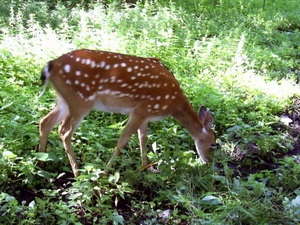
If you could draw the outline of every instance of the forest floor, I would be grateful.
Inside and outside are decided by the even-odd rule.
[[[277,160],[287,156],[291,156],[294,157],[295,162],[300,163],[300,98],[293,99],[293,104],[284,111],[280,117],[280,125],[274,126],[274,129],[287,133],[289,139],[293,140],[293,149],[287,152],[281,151],[274,151],[271,156],[265,156],[264,158],[260,158],[260,163],[254,163],[250,166],[246,163],[242,163],[250,157],[255,159],[258,149],[255,143],[249,144],[249,148],[254,155],[246,154],[237,147],[235,150],[234,159],[228,163],[229,168],[233,169],[236,176],[246,177],[250,174],[258,172],[264,170],[272,170],[278,168]]]

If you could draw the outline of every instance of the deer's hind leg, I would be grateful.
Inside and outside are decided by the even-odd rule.
[[[67,116],[69,112],[68,106],[66,102],[61,99],[60,98],[57,104],[50,113],[49,113],[42,119],[41,120],[39,124],[39,136],[40,134],[39,143],[39,152],[46,152],[46,148],[48,137],[51,131],[53,130],[54,126],[58,124],[64,120]],[[43,168],[46,164],[43,162],[39,162],[39,166]]]
[[[79,168],[78,162],[77,162],[75,154],[71,144],[72,136],[74,132],[88,112],[91,110],[92,106],[91,104],[82,105],[82,107],[79,107],[71,108],[69,113],[68,115],[63,121],[59,128],[59,133],[63,143],[65,151],[68,157],[74,176],[76,177],[80,174],[78,170]]]

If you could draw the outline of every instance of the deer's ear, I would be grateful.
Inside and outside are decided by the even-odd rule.
[[[199,116],[201,123],[202,121],[203,128],[207,131],[209,131],[211,128],[213,124],[214,120],[214,119],[210,111],[209,111],[203,106],[201,106],[199,112]]]
[[[207,111],[206,107],[205,106],[201,106],[199,110],[199,111],[198,115],[201,121],[204,119],[205,115],[205,114]]]

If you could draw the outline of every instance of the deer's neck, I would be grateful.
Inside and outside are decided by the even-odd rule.
[[[185,127],[187,129],[194,140],[197,139],[197,138],[202,131],[203,130],[203,126],[197,114],[192,107],[188,101],[186,100],[187,101],[182,101],[181,103],[172,114],[172,115],[177,121],[181,123],[181,125]]]

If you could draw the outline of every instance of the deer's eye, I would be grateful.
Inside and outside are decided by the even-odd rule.
[[[218,149],[219,147],[219,145],[217,144],[213,144],[209,147],[212,149]]]

